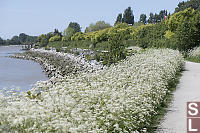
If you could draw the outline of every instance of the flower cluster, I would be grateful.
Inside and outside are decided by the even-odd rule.
[[[69,76],[63,79],[50,79],[56,81],[54,85],[47,81],[42,83],[38,83],[37,87],[27,94],[23,94],[16,97],[8,98],[0,96],[1,97],[0,104],[0,132],[6,131],[27,132],[89,132],[93,133],[102,132],[145,132],[147,127],[150,123],[151,117],[157,113],[155,110],[160,104],[168,91],[168,83],[175,78],[176,73],[182,68],[184,61],[182,55],[177,51],[166,49],[150,49],[142,53],[131,56],[115,65],[111,65],[111,67],[91,73],[83,73],[78,76]],[[37,91],[43,89],[42,93]]]
[[[187,60],[195,62],[200,62],[200,47],[195,47],[195,48],[189,51],[188,53]]]
[[[200,57],[200,47],[197,47],[189,51],[188,56],[191,57]]]

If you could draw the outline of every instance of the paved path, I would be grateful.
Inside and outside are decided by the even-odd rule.
[[[186,122],[186,103],[190,101],[200,101],[200,63],[186,62],[185,65],[185,70],[182,74],[182,77],[180,78],[180,82],[177,87],[176,91],[174,93],[174,97],[172,103],[169,105],[168,112],[164,118],[164,119],[159,127],[157,132],[160,133],[186,133],[186,127],[187,129]]]

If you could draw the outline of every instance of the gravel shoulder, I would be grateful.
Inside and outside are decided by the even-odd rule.
[[[173,100],[169,106],[168,111],[163,120],[158,128],[157,132],[160,133],[186,133],[186,127],[187,129],[186,122],[186,106],[187,102],[192,101],[200,101],[200,63],[187,62],[186,60],[185,66],[185,70],[182,74],[182,77],[180,78],[180,82],[177,87],[176,91],[174,93]]]

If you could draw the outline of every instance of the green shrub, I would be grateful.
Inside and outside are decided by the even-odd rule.
[[[95,60],[99,62],[100,60],[101,62],[101,58],[102,58],[100,54],[98,53],[96,53],[94,57]]]
[[[49,42],[61,41],[61,36],[57,35],[54,36],[49,39]]]
[[[88,54],[86,54],[85,57],[86,60],[91,61],[92,57]]]
[[[105,64],[109,66],[114,63],[116,63],[121,60],[126,58],[125,45],[123,43],[123,38],[124,38],[123,34],[119,34],[116,32],[118,31],[114,32],[110,35],[109,39],[108,43],[109,41],[109,52],[106,52],[103,57],[103,64]]]
[[[138,27],[138,29],[135,34],[135,40],[138,46],[143,47],[141,48],[154,47],[163,47],[165,39],[165,33],[167,29],[167,28],[164,22],[159,22],[161,23],[147,25],[140,27]]]
[[[176,46],[175,48],[180,50],[183,51],[187,51],[197,46],[200,42],[199,35],[200,37],[200,13],[195,13],[194,9],[189,8],[174,14],[165,22],[168,28],[168,32],[172,32],[170,33],[174,35],[170,38],[174,40],[171,44],[171,45]]]

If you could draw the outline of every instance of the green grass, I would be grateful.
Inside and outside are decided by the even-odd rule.
[[[187,57],[186,60],[189,61],[193,62],[200,63],[200,57]]]

